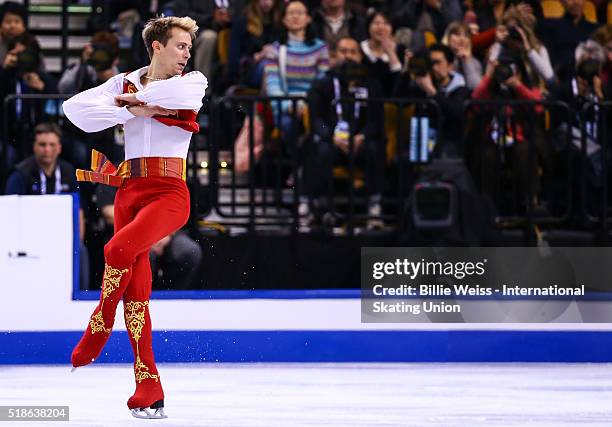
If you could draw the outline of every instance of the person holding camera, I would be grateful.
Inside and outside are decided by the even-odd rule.
[[[54,79],[47,73],[43,69],[42,57],[40,45],[34,36],[28,32],[24,32],[11,40],[8,46],[9,49],[4,59],[0,73],[0,77],[3,81],[8,83],[9,79],[17,80],[16,84],[23,84],[25,86],[13,89],[18,93],[32,93],[36,92],[45,93],[54,93],[56,90],[56,85]],[[5,95],[12,94],[10,88]],[[11,81],[7,86],[13,86]]]
[[[550,170],[550,157],[543,133],[543,116],[544,108],[536,102],[535,105],[519,105],[497,104],[473,107],[470,111],[476,113],[470,127],[475,132],[469,136],[476,143],[471,145],[469,155],[475,180],[481,183],[482,191],[494,197],[498,202],[503,190],[500,186],[501,175],[508,158],[512,173],[513,187],[518,188],[518,192],[515,196],[524,202],[523,209],[529,201],[524,197],[528,192],[535,196],[530,203],[538,204],[536,193],[539,185],[537,172],[538,166],[537,157],[545,171]],[[541,90],[531,85],[523,67],[514,56],[505,56],[489,63],[482,81],[472,94],[473,100],[511,101],[515,100],[534,101],[541,101],[543,97]],[[530,163],[529,144],[534,144],[534,154]]]
[[[554,141],[565,142],[569,132],[571,144],[560,148],[568,149],[578,173],[577,177],[585,177],[586,187],[586,206],[593,215],[595,210],[600,210],[599,202],[600,198],[596,197],[597,192],[601,190],[603,182],[603,162],[601,152],[602,125],[607,127],[608,135],[610,135],[610,108],[604,108],[599,104],[610,99],[609,89],[602,82],[601,71],[606,60],[604,48],[593,40],[588,40],[579,44],[575,52],[575,66],[572,75],[558,84],[554,93],[554,99],[564,102],[570,107],[572,113],[568,122],[567,115],[562,111],[552,116],[552,127],[559,135]],[[581,185],[582,180],[575,180],[577,185]],[[585,191],[575,191],[576,196]],[[584,143],[585,150],[581,151]]]
[[[35,94],[39,95],[57,93],[57,88],[55,79],[43,69],[41,50],[36,38],[27,31],[12,39],[9,45],[9,50],[0,69],[0,100],[10,95]],[[6,123],[1,123],[4,119],[4,102],[0,108],[0,123],[8,127],[8,134],[13,138],[9,142],[20,147],[21,157],[31,154],[29,144],[21,143],[33,139],[33,128],[36,123],[44,119],[45,111],[45,100],[29,100],[18,98],[8,104],[8,118]]]
[[[105,82],[110,78],[120,73],[117,67],[119,60],[119,42],[117,37],[112,33],[104,31],[95,33],[92,37],[89,43],[85,44],[82,51],[80,63],[72,65],[65,70],[60,79],[58,86],[60,93],[73,94],[89,89]]]
[[[554,80],[555,76],[546,47],[537,38],[534,31],[534,18],[522,12],[516,6],[511,6],[505,12],[501,22],[496,28],[496,40],[489,52],[488,61],[496,62],[500,56],[511,57],[516,65],[520,67],[525,80],[532,86],[537,86],[543,84],[550,85]]]
[[[439,108],[440,117],[433,113],[433,108],[426,105],[417,106],[415,116],[431,115],[430,125],[432,129],[441,134],[433,151],[434,156],[443,157],[456,157],[462,155],[463,104],[470,98],[470,92],[466,85],[465,78],[454,69],[455,55],[448,46],[441,44],[433,44],[427,51],[408,56],[407,69],[398,79],[394,93],[395,97],[430,99],[436,102]],[[437,128],[438,123],[441,127]]]

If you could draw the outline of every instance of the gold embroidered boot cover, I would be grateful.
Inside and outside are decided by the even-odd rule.
[[[141,301],[124,299],[124,313],[126,326],[134,354],[134,369],[136,388],[134,395],[130,397],[127,404],[130,409],[149,407],[155,403],[162,401],[161,404],[163,408],[164,395],[159,375],[155,363],[152,346],[152,334],[151,322],[149,312],[149,301]]]
[[[98,357],[110,335],[114,322],[116,310],[117,306],[130,279],[131,273],[131,269],[127,268],[121,269],[106,264],[103,277],[100,301],[90,318],[89,323],[79,342],[72,352],[71,361],[74,367],[84,366],[92,362]]]

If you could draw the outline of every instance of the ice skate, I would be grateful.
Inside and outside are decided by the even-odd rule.
[[[149,407],[137,408],[131,409],[132,416],[136,418],[145,419],[163,419],[168,417],[164,412],[164,401],[163,399],[154,403]]]

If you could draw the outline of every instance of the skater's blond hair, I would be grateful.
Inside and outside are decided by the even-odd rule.
[[[189,17],[161,17],[153,18],[148,21],[143,29],[142,36],[144,42],[150,59],[152,59],[153,54],[152,41],[159,41],[164,47],[172,35],[171,30],[176,27],[188,32],[193,40],[195,39],[198,29],[196,21]]]

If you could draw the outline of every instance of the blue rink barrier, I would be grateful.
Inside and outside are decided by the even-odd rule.
[[[160,362],[180,363],[186,362],[427,362],[612,362],[611,331],[431,331],[153,331],[153,337],[156,360]],[[80,331],[64,332],[0,332],[0,364],[70,364],[70,353],[82,335]],[[105,363],[133,363],[132,352],[125,331],[117,331],[112,334],[98,362]]]

